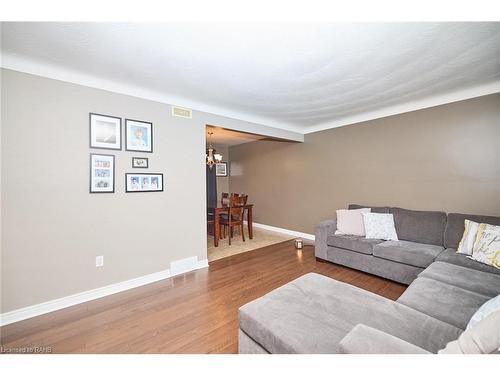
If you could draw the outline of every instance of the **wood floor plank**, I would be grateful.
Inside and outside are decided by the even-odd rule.
[[[294,249],[293,240],[211,262],[208,269],[199,270],[58,311],[2,327],[0,342],[5,347],[38,346],[51,346],[53,353],[237,353],[238,308],[243,305],[304,274],[314,272],[351,284],[394,300],[402,294],[406,286],[358,271],[328,263],[316,261],[313,247],[307,246],[301,252]]]

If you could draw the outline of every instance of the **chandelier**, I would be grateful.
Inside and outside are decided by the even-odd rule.
[[[206,164],[208,165],[210,169],[212,169],[214,164],[219,163],[222,161],[222,156],[221,154],[217,154],[215,149],[213,147],[211,141],[211,137],[213,133],[214,132],[208,132],[209,138],[209,146],[206,152]]]

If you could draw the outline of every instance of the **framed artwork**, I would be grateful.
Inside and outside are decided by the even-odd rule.
[[[89,124],[90,144],[90,148],[120,150],[122,149],[121,142],[121,118],[117,117],[93,113],[89,113]]]
[[[148,168],[148,158],[136,157],[132,157],[132,168]]]
[[[163,191],[163,173],[125,173],[125,190],[127,193],[136,192],[158,192]]]
[[[90,172],[89,193],[114,193],[115,177],[115,155],[98,154],[90,154]]]
[[[221,163],[216,163],[215,167],[216,169],[216,177],[226,177],[228,176],[227,163],[228,162],[219,162]]]
[[[146,152],[153,153],[153,124],[149,122],[137,121],[138,120],[125,119],[125,124],[126,144],[125,149],[128,151]]]

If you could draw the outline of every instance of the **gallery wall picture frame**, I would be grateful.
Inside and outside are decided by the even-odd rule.
[[[89,193],[115,193],[115,156],[107,154],[99,154],[91,153],[90,156],[89,181]]]
[[[163,173],[125,173],[125,193],[151,192],[160,192],[164,191]]]
[[[216,172],[216,177],[227,177],[228,175],[228,163],[226,162],[220,162],[215,164]]]
[[[122,119],[118,117],[90,112],[89,115],[89,148],[99,149],[122,150],[122,132],[121,127]]]
[[[148,168],[148,158],[138,157],[132,157],[132,168],[144,168],[144,169]]]
[[[125,119],[125,150],[128,151],[140,152],[144,152],[153,153],[153,123],[149,122],[142,121],[130,119]]]

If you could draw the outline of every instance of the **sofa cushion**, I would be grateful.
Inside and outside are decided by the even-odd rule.
[[[480,223],[485,223],[493,225],[500,225],[500,217],[491,216],[477,215],[454,213],[449,213],[448,215],[447,222],[444,235],[444,244],[446,248],[452,248],[457,249],[461,239],[464,233],[464,223],[466,219]]]
[[[307,274],[239,308],[239,318],[240,328],[251,338],[269,352],[274,353],[338,353],[340,342],[354,326],[361,323],[385,332],[434,353],[445,346],[447,342],[456,339],[463,330],[385,298],[355,287],[318,274]]]
[[[476,261],[469,258],[465,255],[456,253],[456,249],[450,249],[452,248],[444,250],[437,258],[436,261],[444,262],[458,265],[460,266],[491,273],[498,274],[500,275],[500,270],[492,266],[482,263]]]
[[[433,263],[422,272],[419,275],[419,277],[424,277],[439,281],[471,291],[492,297],[500,294],[500,275],[480,271],[464,267],[449,263],[437,261]]]
[[[331,246],[349,250],[371,255],[373,252],[373,246],[383,242],[382,240],[372,239],[367,239],[363,237],[350,235],[331,235],[327,237],[327,242],[328,246]]]
[[[356,269],[404,284],[408,285],[416,279],[422,268],[400,263],[366,254],[361,253],[354,251],[328,246],[326,260],[345,266]]]
[[[480,306],[489,299],[489,297],[478,293],[473,292],[435,280],[424,277],[418,277],[406,290],[400,297],[397,302],[412,308],[437,319],[455,326],[461,329],[465,329],[470,319]]]
[[[363,205],[353,204],[349,204],[348,209],[350,210],[354,209],[367,208],[371,208],[371,212],[374,213],[390,213],[390,207],[374,207]]]
[[[444,249],[443,247],[433,245],[404,241],[386,241],[374,246],[373,251],[374,256],[418,267],[424,268],[430,265]]]
[[[390,211],[394,216],[396,231],[399,239],[409,241],[441,246],[443,246],[444,240],[444,234],[447,218],[446,213],[437,211],[417,211],[398,208],[391,208]]]
[[[345,354],[431,354],[431,353],[423,349],[384,332],[362,324],[358,324],[342,339],[339,345],[339,352]]]

